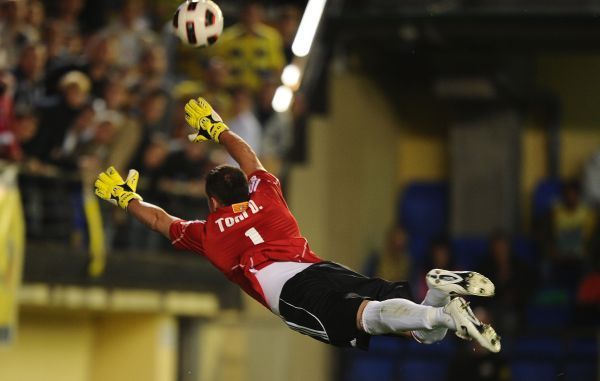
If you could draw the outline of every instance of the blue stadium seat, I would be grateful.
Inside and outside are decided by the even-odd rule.
[[[565,327],[571,320],[571,311],[568,305],[533,305],[528,308],[527,313],[527,325],[531,327],[542,328],[556,328]]]
[[[409,236],[408,249],[415,268],[419,268],[420,265],[422,265],[426,258],[430,243],[431,237],[413,234]]]
[[[452,240],[452,250],[455,260],[456,267],[459,269],[473,269],[478,267],[483,261],[487,253],[488,243],[486,238],[476,237],[466,237],[462,238],[457,238]]]
[[[545,380],[553,380],[557,379],[558,371],[557,366],[554,362],[516,361],[511,364],[511,369],[512,381],[522,381]]]
[[[388,355],[399,355],[405,346],[406,340],[402,338],[395,337],[389,336],[373,336],[370,341],[369,349],[369,353],[380,353]]]
[[[453,338],[447,339],[431,344],[421,344],[413,340],[409,341],[406,346],[406,355],[413,356],[445,356],[450,357],[454,353],[456,346],[456,342]]]
[[[442,380],[446,379],[448,364],[440,359],[432,360],[424,360],[417,358],[407,357],[409,358],[404,359],[400,367],[400,375],[399,379],[403,381],[421,381]]]
[[[395,379],[394,374],[394,363],[391,358],[365,357],[361,356],[355,358],[353,362],[348,366],[346,381],[391,381]]]
[[[513,349],[513,354],[518,358],[533,358],[550,362],[561,357],[564,351],[562,342],[560,340],[548,338],[518,338],[514,344]]]
[[[550,178],[541,181],[535,188],[533,196],[533,216],[535,220],[546,214],[551,208],[554,202],[560,198],[561,188],[561,183],[559,180]]]
[[[398,211],[399,221],[407,230],[412,235],[418,235],[430,238],[446,232],[448,220],[448,184],[439,182],[416,182],[407,186],[398,205]]]
[[[537,260],[537,255],[534,243],[529,237],[518,236],[513,239],[512,248],[516,257],[520,260],[530,265],[534,265]]]

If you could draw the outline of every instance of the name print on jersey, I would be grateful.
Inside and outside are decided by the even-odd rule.
[[[260,212],[264,207],[258,205],[251,199],[248,203],[248,209],[240,213],[234,217],[221,217],[214,222],[218,225],[220,232],[224,232],[228,228],[229,228],[242,221],[243,221],[251,216],[256,214]]]

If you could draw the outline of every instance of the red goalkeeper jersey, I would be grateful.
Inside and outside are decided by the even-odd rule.
[[[267,307],[263,291],[254,274],[259,270],[274,262],[287,262],[316,263],[322,261],[310,249],[307,241],[301,234],[297,223],[287,206],[283,196],[279,181],[276,177],[265,171],[257,171],[249,175],[250,200],[246,202],[223,207],[208,215],[207,219],[190,221],[179,220],[172,223],[170,227],[170,235],[173,246],[179,249],[192,251],[205,257],[230,280],[240,286],[244,291]]]

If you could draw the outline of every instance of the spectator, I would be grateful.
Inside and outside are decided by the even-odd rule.
[[[45,46],[41,44],[32,44],[24,48],[21,55],[18,66],[15,71],[15,77],[17,81],[17,86],[14,100],[17,107],[34,108],[40,104],[45,95],[44,73],[47,57],[47,51]]]
[[[574,286],[582,276],[583,266],[589,259],[588,255],[596,225],[595,211],[582,201],[580,186],[577,181],[569,181],[563,187],[561,201],[553,206],[551,218],[551,235],[552,243],[549,252],[555,279],[569,287]]]
[[[153,141],[158,138],[166,140],[171,135],[169,130],[166,129],[167,126],[164,122],[167,105],[167,97],[166,93],[160,90],[156,90],[145,96],[141,103],[139,123],[140,123],[139,142],[136,146],[135,154],[133,156],[133,163],[139,164],[143,162],[143,158],[149,144]]]
[[[79,19],[84,6],[84,0],[59,0],[58,7],[58,13],[56,18],[62,25],[64,29],[65,35],[68,41],[79,38],[80,34],[80,23]]]
[[[268,26],[263,23],[263,7],[259,2],[249,1],[243,7],[240,23],[227,28],[219,39],[219,43],[212,48],[215,56],[223,57],[227,62],[231,70],[232,82],[233,86],[245,86],[253,92],[258,91],[264,79],[274,75],[278,76],[283,67],[285,59],[283,53],[282,41],[278,31]]]
[[[173,83],[167,74],[167,69],[168,69],[166,52],[164,47],[160,45],[152,45],[145,50],[142,55],[139,66],[139,75],[137,87],[137,91],[143,94],[155,90],[168,90],[172,87]]]
[[[42,29],[43,31],[43,42],[47,49],[47,68],[48,74],[54,73],[58,69],[71,64],[74,59],[70,54],[67,44],[67,40],[63,25],[60,21],[54,20],[49,20]],[[60,77],[60,73],[56,76]]]
[[[140,121],[142,125],[143,134],[151,136],[159,135],[166,137],[170,135],[169,127],[164,120],[168,103],[168,97],[167,93],[161,90],[157,89],[146,95],[142,101],[141,106],[141,110]]]
[[[491,311],[498,320],[498,324],[502,327],[501,331],[508,332],[513,332],[519,327],[519,323],[523,323],[525,310],[537,285],[537,277],[535,271],[518,259],[512,251],[508,235],[500,230],[491,235],[489,243],[489,253],[481,267],[480,272],[488,276],[495,285],[496,289],[494,298],[487,299],[482,301]]]
[[[47,77],[47,87],[50,94],[54,94],[59,80],[65,73],[74,70],[80,71],[86,74],[91,80],[91,92],[94,97],[103,97],[104,88],[112,77],[115,77],[118,73],[118,68],[116,64],[117,46],[116,38],[109,36],[103,36],[97,35],[92,37],[88,42],[85,50],[81,56],[74,56],[69,52],[61,25],[52,22],[49,27],[51,28],[49,38],[53,39],[48,41],[49,46],[49,51],[55,51],[50,54],[50,59]]]
[[[385,245],[383,251],[380,255],[376,255],[371,258],[369,266],[370,268],[367,272],[375,276],[388,280],[393,281],[401,279],[409,279],[410,267],[410,256],[407,247],[407,235],[405,229],[401,226],[397,225],[392,227],[387,231],[385,239]]]
[[[233,116],[233,101],[231,95],[227,90],[230,80],[230,72],[227,64],[222,58],[214,57],[207,61],[204,79],[205,87],[202,94],[219,112],[220,116],[225,120],[230,120]]]
[[[46,18],[44,5],[41,1],[35,0],[30,0],[27,8],[25,18],[26,22],[30,27],[32,31],[33,40],[38,42],[41,38],[41,33]]]
[[[22,50],[26,45],[37,42],[38,34],[36,30],[33,26],[27,24],[26,17],[26,4],[25,0],[5,0],[0,3],[0,69],[11,69],[15,67],[20,56]]]
[[[244,139],[254,150],[259,156],[261,153],[262,128],[259,122],[253,112],[253,100],[252,95],[246,88],[236,88],[233,92],[233,104],[234,117],[228,123],[230,129]]]
[[[150,25],[143,15],[144,11],[143,2],[140,0],[124,0],[122,4],[117,21],[103,30],[100,35],[115,37],[118,43],[117,54],[117,64],[124,68],[129,69],[135,66],[139,61],[142,54],[151,43],[156,40],[156,34],[150,29]]]
[[[38,124],[37,116],[29,109],[17,109],[13,118],[10,133],[12,137],[9,136],[8,158],[12,160],[20,161],[24,158],[22,151],[21,146],[31,140],[37,132]],[[0,152],[2,152],[2,143],[0,143]],[[4,140],[0,135],[0,141]],[[0,153],[0,158],[3,157],[2,153]]]
[[[103,106],[104,108],[124,114],[130,113],[130,94],[125,84],[121,81],[119,77],[116,76],[112,78],[109,78],[103,88],[101,101],[105,102]]]
[[[115,163],[112,157],[117,153],[113,150],[119,130],[119,128],[122,124],[122,115],[114,111],[108,110],[97,113],[93,122],[89,129],[90,139],[84,142],[77,147],[75,158],[85,157],[94,159],[96,162],[95,168],[105,168],[111,165],[119,165],[119,168],[125,168],[119,163]]]
[[[113,165],[117,168],[126,168],[136,154],[141,143],[143,131],[140,125],[141,121],[137,118],[133,117],[131,113],[131,108],[132,98],[129,91],[123,81],[118,77],[110,79],[104,88],[104,106],[105,110],[115,113],[119,117],[112,118],[117,125],[116,131],[118,136],[111,148],[112,153],[110,157],[113,161]],[[102,105],[101,101],[97,102],[99,111],[103,111]]]
[[[107,84],[112,76],[117,72],[117,64],[118,46],[117,39],[112,36],[95,36],[88,45],[85,54],[87,61],[81,69],[88,74],[92,82],[92,93],[97,96],[101,95],[105,89],[104,88]]]
[[[183,150],[171,153],[167,158],[162,169],[162,174],[160,182],[160,189],[182,195],[190,196],[196,198],[204,196],[204,178],[209,169],[214,165],[209,158],[208,145],[195,143],[185,141]]]
[[[136,164],[131,167],[138,168],[139,171],[144,174],[144,180],[148,186],[146,187],[150,193],[154,193],[157,186],[157,182],[159,177],[163,171],[163,166],[169,154],[169,147],[168,140],[159,136],[155,136],[145,148],[141,156],[141,160]]]
[[[29,155],[45,162],[55,162],[60,161],[62,155],[61,148],[67,132],[88,101],[89,93],[91,85],[89,78],[83,73],[76,71],[71,71],[63,76],[59,84],[60,94],[57,98],[52,99],[40,109],[40,123],[39,130],[36,136],[24,146],[25,152]]]

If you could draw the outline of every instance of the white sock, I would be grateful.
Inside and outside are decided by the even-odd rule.
[[[455,329],[455,325],[451,316],[445,313],[442,308],[420,305],[406,299],[390,299],[383,301],[369,301],[363,310],[362,321],[363,330],[368,333],[374,335],[397,333],[416,330],[430,330],[433,328],[442,327]]]
[[[431,306],[438,307],[442,307],[449,303],[451,299],[449,295],[441,290],[433,289],[429,289],[426,294],[425,298],[421,304]]]
[[[446,336],[448,328],[443,327],[440,327],[429,330],[414,330],[413,335],[418,341],[425,344],[429,344],[440,341]],[[436,307],[442,307],[450,302],[450,296],[446,293],[440,290],[434,289],[429,289],[426,294],[425,298],[421,304],[424,305]]]
[[[447,334],[448,328],[436,328],[429,330],[413,330],[412,332],[415,339],[419,342],[425,344],[431,344],[443,340]]]

